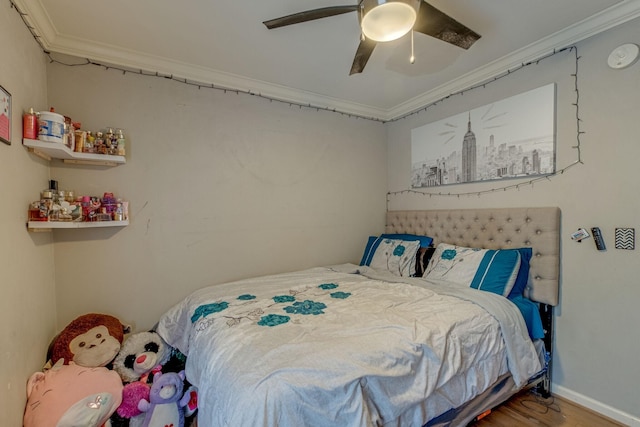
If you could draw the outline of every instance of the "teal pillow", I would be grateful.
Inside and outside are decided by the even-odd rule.
[[[508,296],[509,299],[516,298],[514,297],[522,296],[526,287],[528,283],[530,266],[530,261],[532,257],[532,248],[528,247],[516,249],[519,251],[521,259],[520,268],[515,282],[513,287]]]
[[[537,304],[521,295],[513,297],[510,296],[510,300],[518,307],[525,321],[530,336],[532,340],[544,338],[545,337],[545,333],[538,305]]]
[[[375,251],[381,240],[381,238],[376,236],[369,236],[368,240],[362,257],[360,263],[361,266],[369,266],[374,255]]]
[[[520,268],[521,260],[520,252],[517,250],[487,250],[479,264],[474,277],[469,287],[505,296],[509,295],[515,283]]]

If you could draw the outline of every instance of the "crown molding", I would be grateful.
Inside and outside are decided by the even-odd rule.
[[[186,79],[191,82],[203,83],[203,87],[213,85],[217,88],[259,95],[282,102],[339,112],[346,115],[352,115],[357,117],[382,121],[387,114],[386,110],[298,89],[266,82],[166,58],[126,49],[67,36],[59,33],[39,0],[10,0],[24,13],[29,24],[37,35],[42,47],[51,52],[83,58],[99,63],[129,69],[133,72],[142,71],[168,76],[173,76],[178,79]]]
[[[27,16],[25,18],[39,37],[39,41],[46,50],[50,48],[51,41],[55,39],[57,33],[48,14],[39,0],[10,0],[10,3],[15,4],[20,12]]]
[[[101,64],[121,67],[136,72],[158,73],[163,76],[172,76],[180,81],[184,79],[196,83],[202,83],[202,87],[214,85],[216,88],[258,95],[286,103],[308,106],[321,109],[335,110],[341,113],[369,119],[379,120],[387,114],[385,110],[311,92],[266,82],[170,59],[124,49],[115,49],[111,46],[64,36],[58,36],[51,50],[59,53],[88,59]]]
[[[640,16],[640,0],[626,0],[563,30],[555,33],[510,54],[503,57],[447,83],[415,97],[391,109],[388,113],[386,120],[392,120],[410,114],[450,95],[486,82],[506,72],[529,62],[534,61],[590,37],[627,22]]]
[[[387,110],[262,81],[169,59],[70,37],[59,34],[39,0],[12,0],[27,17],[44,48],[50,51],[88,59],[93,61],[131,69],[169,75],[194,82],[202,82],[203,86],[212,85],[230,90],[260,95],[287,103],[317,107],[359,117],[385,121],[393,120],[412,113],[448,96],[487,81],[509,70],[552,53],[640,16],[640,0],[625,0],[593,16],[468,73]]]

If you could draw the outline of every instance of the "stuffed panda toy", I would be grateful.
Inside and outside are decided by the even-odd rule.
[[[154,331],[141,332],[130,335],[123,343],[119,352],[113,362],[113,368],[121,377],[124,384],[141,380],[147,380],[144,377],[163,366],[170,359],[172,352],[172,348]],[[152,382],[150,380],[142,382]]]
[[[142,400],[149,400],[151,390],[155,382],[155,377],[169,372],[176,373],[185,369],[186,357],[166,343],[157,332],[152,331],[131,334],[124,341],[117,356],[113,362],[113,370],[119,374],[124,385],[122,403],[110,420],[112,427],[141,427],[145,420],[146,414],[139,410],[138,406]],[[182,409],[184,413],[184,426],[190,426],[195,422],[197,414],[197,391],[184,377],[184,399],[189,401]]]

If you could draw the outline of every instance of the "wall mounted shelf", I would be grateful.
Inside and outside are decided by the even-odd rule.
[[[65,145],[60,143],[43,141],[24,138],[23,145],[27,147],[29,151],[40,157],[50,161],[52,159],[59,159],[66,163],[77,164],[84,164],[106,166],[115,166],[126,163],[126,158],[123,156],[74,152]]]
[[[129,220],[125,220],[123,221],[108,221],[86,222],[39,221],[28,221],[27,226],[28,230],[34,232],[48,232],[54,229],[75,229],[94,228],[117,227],[129,226]]]

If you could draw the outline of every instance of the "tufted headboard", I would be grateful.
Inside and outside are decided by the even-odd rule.
[[[386,233],[407,233],[431,236],[434,240],[434,245],[443,242],[461,246],[494,249],[504,249],[524,247],[533,247],[533,254],[530,264],[530,282],[525,293],[532,300],[556,306],[559,298],[560,250],[560,209],[556,207],[541,207],[535,208],[458,209],[450,210],[388,211],[386,219]]]

